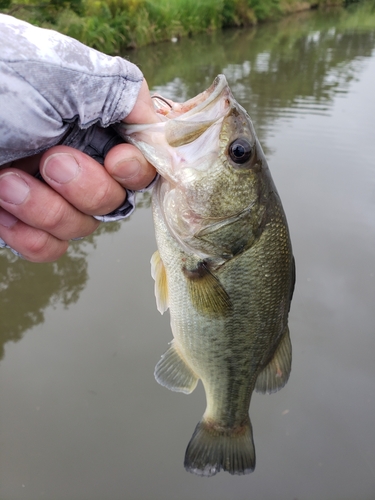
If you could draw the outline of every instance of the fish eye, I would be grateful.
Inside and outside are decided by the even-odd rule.
[[[243,138],[239,138],[232,142],[229,147],[228,151],[231,159],[237,164],[242,164],[248,161],[252,154],[253,149],[251,145],[247,140]]]

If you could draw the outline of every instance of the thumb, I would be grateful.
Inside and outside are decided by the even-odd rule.
[[[160,119],[155,110],[154,105],[151,98],[149,90],[148,85],[145,79],[144,79],[135,104],[132,110],[123,121],[126,123],[138,124],[155,123],[159,122]]]

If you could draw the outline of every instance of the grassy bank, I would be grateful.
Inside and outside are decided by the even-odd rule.
[[[88,45],[110,54],[120,53],[128,48],[140,47],[145,45],[192,35],[196,33],[233,26],[245,26],[279,17],[283,14],[314,7],[320,4],[344,3],[342,0],[175,0],[21,0],[0,0],[0,10],[43,27],[51,28],[78,39]]]

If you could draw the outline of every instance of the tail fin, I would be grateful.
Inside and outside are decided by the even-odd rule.
[[[253,441],[251,424],[249,419],[240,428],[230,429],[218,428],[202,419],[198,424],[186,450],[184,466],[186,470],[201,476],[210,477],[223,470],[231,474],[241,475],[251,473],[255,467],[255,450]]]

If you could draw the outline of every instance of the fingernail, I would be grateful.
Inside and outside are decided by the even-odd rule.
[[[43,165],[42,170],[43,174],[49,179],[56,182],[61,184],[65,184],[71,181],[78,175],[79,171],[79,165],[73,155],[64,153],[56,153],[47,158]]]
[[[7,212],[4,210],[0,209],[0,225],[5,226],[3,227],[11,228],[15,225],[18,220],[17,218],[8,212]]]
[[[18,174],[11,172],[1,175],[0,178],[0,199],[5,202],[17,205],[23,203],[29,194],[30,190],[28,185]]]
[[[121,181],[125,181],[130,179],[136,176],[141,170],[141,166],[140,162],[136,159],[130,159],[125,161],[121,161],[116,164],[113,170],[113,176],[116,180]]]

